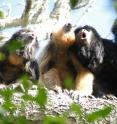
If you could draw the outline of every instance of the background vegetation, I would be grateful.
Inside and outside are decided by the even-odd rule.
[[[86,113],[85,109],[82,108],[81,105],[75,103],[71,104],[69,111],[65,112],[61,115],[46,115],[41,118],[41,122],[39,119],[36,123],[33,119],[29,120],[23,115],[24,116],[20,115],[18,116],[14,115],[14,112],[18,109],[24,111],[23,109],[25,109],[27,101],[28,102],[37,104],[42,112],[45,112],[46,110],[45,106],[46,106],[48,100],[46,88],[39,86],[37,88],[37,92],[35,96],[29,95],[28,91],[30,87],[30,83],[28,78],[29,77],[25,76],[21,78],[22,86],[23,87],[19,89],[7,88],[0,90],[0,94],[3,99],[4,97],[4,101],[0,106],[0,124],[30,124],[37,123],[39,122],[42,124],[68,124],[69,116],[72,113],[74,113],[76,118],[80,118],[80,122],[77,122],[83,124],[87,123],[91,123],[96,121],[101,118],[104,118],[113,111],[113,106],[105,106],[104,108],[96,110],[95,112]],[[15,104],[12,99],[14,93],[19,92],[22,94],[22,101],[20,105],[19,104]],[[112,30],[115,36],[115,41],[117,41],[117,19],[116,19]],[[70,0],[71,5],[71,9],[72,8],[76,7],[80,0]],[[6,16],[4,12],[2,11],[0,11],[0,18],[2,19],[6,18]],[[115,0],[115,7],[117,10],[117,1]],[[4,56],[0,54],[0,59],[4,58]],[[2,38],[4,37],[0,36],[0,40],[4,39]],[[12,44],[11,47],[9,48],[12,48]]]

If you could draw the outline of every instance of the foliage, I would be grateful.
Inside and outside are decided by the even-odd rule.
[[[43,123],[44,124],[65,124],[66,122],[65,123],[65,118],[61,116],[46,116],[45,118],[44,116]]]
[[[115,38],[115,42],[117,42],[117,19],[116,19],[113,25],[112,30],[113,33]]]
[[[105,106],[104,108],[91,113],[86,116],[87,121],[90,122],[94,122],[94,121],[99,119],[100,118],[104,118],[112,111],[112,107],[110,106]]]
[[[114,2],[113,1],[114,5],[114,6],[117,12],[117,0],[113,0]]]
[[[14,90],[9,88],[8,88],[1,90],[0,91],[0,95],[4,98],[4,102],[0,107],[0,123],[5,124],[16,124],[14,123],[21,124],[19,123],[26,124],[30,124],[30,122],[24,117],[26,116],[20,116],[16,117],[12,114],[18,109],[22,109],[21,110],[25,109],[27,101],[30,101],[30,103],[35,103],[39,105],[40,107],[40,111],[46,111],[45,106],[47,102],[47,93],[44,87],[40,86],[38,86],[37,90],[37,94],[34,96],[30,95],[28,92],[29,89],[31,85],[30,84],[30,80],[28,75],[26,74],[21,77],[22,89],[20,92],[23,93],[22,98],[24,102],[21,102],[21,105],[18,105],[12,102],[12,98],[14,93],[17,92],[15,88]],[[85,111],[79,104],[73,103],[71,106],[69,111],[64,113],[62,114],[64,115],[44,116],[46,117],[42,118],[43,124],[67,124],[67,121],[70,116],[71,112],[74,113],[75,113],[76,117],[79,117],[81,122],[85,124],[85,123],[90,122],[94,122],[100,118],[104,118],[105,117],[112,111],[112,107],[108,106],[104,107],[103,109],[87,114]],[[16,40],[9,43],[8,43],[7,47],[10,52],[14,51],[17,49],[23,48],[22,47],[21,41]],[[65,82],[67,88],[71,88],[73,83],[73,79],[69,76],[65,81]],[[2,60],[6,59],[5,58],[4,54],[0,53],[0,59]]]
[[[6,58],[4,53],[0,52],[0,61],[6,60],[4,59]]]
[[[46,91],[44,87],[38,87],[38,92],[35,98],[35,101],[41,106],[39,107],[44,107],[46,105],[47,101],[47,95]]]
[[[5,37],[1,35],[0,36],[0,41],[2,41]]]
[[[68,75],[70,76],[66,77],[65,81],[64,79],[64,84],[67,89],[73,89],[73,80],[72,76]]]
[[[113,34],[114,34],[116,44],[117,42],[117,19],[115,19],[112,29]],[[117,0],[114,0],[114,6],[117,11]]]
[[[32,122],[27,120],[25,116],[20,116],[16,117],[12,114],[18,109],[25,109],[26,105],[24,104],[28,101],[32,102],[30,103],[34,103],[34,102],[40,106],[40,110],[46,111],[45,106],[47,102],[47,95],[46,91],[44,87],[39,86],[37,90],[37,95],[35,96],[30,95],[28,92],[30,85],[29,77],[27,75],[23,75],[21,78],[23,89],[21,92],[23,93],[22,98],[24,102],[22,102],[20,106],[12,102],[12,98],[14,93],[17,92],[15,89],[5,88],[7,89],[0,90],[0,95],[4,98],[4,102],[0,107],[0,124],[32,124]],[[92,112],[88,114],[86,113],[85,109],[82,108],[81,105],[74,103],[70,106],[70,110],[67,112],[63,113],[63,115],[46,116],[43,118],[42,119],[43,124],[66,124],[67,120],[71,113],[73,113],[78,117],[79,117],[82,122],[82,123],[93,122],[97,121],[100,118],[104,118],[109,114],[111,113],[112,109],[112,107],[110,106],[106,106],[103,108],[94,112]],[[22,48],[22,44],[21,41],[15,40],[9,44],[7,45],[7,49],[11,52],[13,52],[17,50],[18,49]],[[67,88],[71,88],[73,83],[72,83],[73,81],[71,77],[68,77],[65,81],[66,86]],[[73,8],[78,4],[79,0],[70,0],[71,6]],[[116,36],[117,34],[117,19],[114,25],[115,29],[113,27],[113,32],[115,32],[116,30]],[[0,61],[5,59],[5,55],[2,53],[0,53]],[[4,18],[4,14],[0,9],[0,18]]]
[[[13,93],[14,93],[17,91],[14,89],[15,90],[8,88],[1,90],[0,91],[1,96],[4,98],[4,102],[0,107],[0,123],[5,124],[15,124],[17,121],[17,124],[20,124],[22,121],[22,124],[30,124],[30,123],[24,116],[20,116],[16,117],[13,115],[14,111],[19,108],[20,109],[25,109],[26,105],[25,104],[26,101],[30,101],[32,103],[36,103],[40,106],[40,110],[46,111],[45,106],[47,102],[47,95],[46,91],[44,87],[39,86],[37,90],[37,95],[33,96],[30,95],[29,96],[27,87],[29,88],[30,85],[26,83],[29,83],[28,78],[25,74],[23,77],[23,81],[25,82],[22,82],[23,88],[25,90],[21,91],[24,95],[23,94],[22,98],[24,102],[25,103],[20,103],[23,105],[18,106],[18,105],[13,103],[12,100]],[[112,111],[112,107],[110,106],[106,106],[103,108],[94,112],[92,112],[88,114],[85,111],[79,104],[73,103],[71,106],[69,111],[64,113],[61,115],[46,116],[43,118],[42,119],[43,124],[67,124],[67,120],[71,113],[71,112],[76,114],[75,115],[79,117],[81,122],[84,124],[88,122],[94,122],[98,120],[100,118],[104,118]]]
[[[78,4],[79,0],[70,0],[71,6],[71,8],[73,8]]]
[[[18,40],[12,40],[11,42],[7,43],[5,48],[10,52],[14,52],[18,49],[22,49],[24,45],[22,41],[17,39]]]
[[[5,18],[5,14],[1,9],[0,11],[0,19],[4,19]]]

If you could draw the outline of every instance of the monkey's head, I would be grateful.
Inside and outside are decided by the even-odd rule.
[[[72,25],[69,23],[67,24],[66,24],[62,27],[57,30],[55,29],[56,30],[52,32],[50,37],[53,42],[60,47],[68,47],[75,42],[75,37],[74,32],[70,29],[72,29]]]
[[[85,67],[87,67],[93,71],[94,71],[98,68],[100,64],[102,64],[104,56],[104,47],[102,41],[102,39],[98,33],[93,27],[89,26],[85,25],[87,26],[77,28],[75,31],[75,40],[76,38],[75,45],[69,49],[72,49],[70,50],[75,52],[74,53],[79,59],[84,66],[85,64]]]
[[[83,26],[85,27],[80,27],[75,30],[75,38],[77,43],[81,45],[86,45],[84,46],[90,47],[93,42],[98,40],[99,42],[101,38],[100,37],[96,30],[92,27],[87,25]]]
[[[34,57],[34,55],[36,51],[36,48],[37,50],[39,46],[36,34],[34,33],[35,32],[29,29],[22,29],[20,30],[13,34],[13,35],[10,40],[10,41],[19,42],[21,43],[21,48],[20,49],[16,49],[16,52],[20,55],[21,55],[27,59],[32,59],[30,58]]]

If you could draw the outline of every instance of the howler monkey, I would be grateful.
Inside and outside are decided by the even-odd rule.
[[[78,93],[84,95],[89,95],[93,92],[92,91],[93,75],[88,69],[84,68],[75,56],[69,55],[72,57],[69,57],[68,50],[71,45],[74,44],[75,40],[75,36],[73,31],[72,30],[72,25],[68,23],[69,24],[66,24],[61,28],[59,30],[55,30],[51,35],[50,38],[51,39],[49,43],[46,48],[45,54],[40,65],[40,81],[45,84],[46,87],[50,89],[52,88],[53,90],[56,86],[56,85],[61,87],[62,88],[69,88],[67,87],[66,87],[65,82],[66,78],[71,77],[73,82],[72,83],[72,87],[69,87],[76,90],[80,92]]]
[[[100,94],[100,91],[105,94],[113,94],[117,96],[117,82],[116,84],[117,78],[117,48],[116,44],[112,42],[113,41],[107,39],[103,39],[98,33],[95,28],[87,25],[83,27],[78,27],[75,31],[75,36],[76,42],[72,45],[70,49],[72,52],[78,59],[82,64],[83,66],[87,68],[94,74],[95,78],[94,82],[96,82],[96,84],[94,86],[95,89],[98,88],[97,90]]]
[[[64,26],[57,30],[57,29],[51,33],[50,38],[50,39],[49,43],[45,49],[45,53],[40,64],[39,63],[40,77],[40,81],[45,84],[46,87],[50,89],[54,89],[57,86],[64,87],[63,81],[67,78],[70,73],[69,69],[67,65],[68,58],[66,52],[66,51],[70,45],[74,42],[75,38],[75,36],[73,32],[71,30],[72,27],[71,24],[65,24]]]
[[[19,77],[26,71],[30,73],[29,68],[33,70],[34,70],[34,74],[30,74],[32,75],[34,79],[38,79],[39,75],[39,72],[37,71],[38,67],[38,65],[36,61],[34,59],[34,55],[38,47],[38,43],[37,38],[34,32],[28,29],[22,29],[13,34],[11,38],[3,44],[0,48],[0,53],[2,57],[2,59],[0,59],[0,83],[3,83],[8,84],[15,81],[18,77]],[[30,60],[30,64],[28,64],[27,65],[25,69],[25,66],[27,62],[29,63]]]

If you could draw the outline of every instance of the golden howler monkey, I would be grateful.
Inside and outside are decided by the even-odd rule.
[[[72,29],[72,25],[68,23],[69,24],[66,24],[58,30],[54,29],[56,30],[51,34],[50,39],[51,39],[45,50],[45,53],[42,59],[42,61],[39,65],[40,73],[40,81],[45,84],[46,87],[50,89],[54,89],[56,86],[56,85],[61,87],[62,88],[67,88],[65,85],[65,80],[70,76],[73,80],[73,86],[72,88],[76,90],[82,95],[89,95],[92,93],[93,81],[94,78],[92,73],[87,69],[83,67],[83,66],[73,54],[67,54],[69,53],[68,51],[70,46],[75,43],[75,37],[74,32],[70,29]]]

